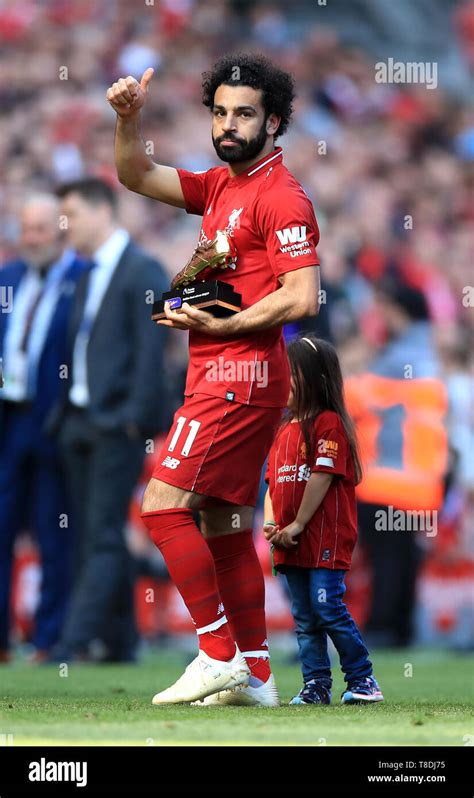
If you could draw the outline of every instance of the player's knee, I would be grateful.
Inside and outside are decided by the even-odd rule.
[[[196,495],[156,479],[152,478],[146,487],[142,502],[141,513],[156,512],[167,509],[188,508],[193,508],[198,500]]]
[[[201,530],[205,538],[217,537],[252,530],[254,507],[232,505],[208,505],[200,508]]]
[[[142,512],[153,512],[165,509],[171,509],[180,506],[172,501],[172,496],[168,495],[168,491],[165,490],[162,483],[155,479],[151,479],[146,487],[142,502]]]

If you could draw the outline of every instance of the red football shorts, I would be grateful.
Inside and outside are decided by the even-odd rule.
[[[184,404],[176,411],[171,429],[163,446],[152,476],[157,479],[180,488],[237,505],[255,506],[258,493],[262,466],[268,453],[281,417],[281,412],[279,408],[244,405],[206,394],[195,394],[186,398]]]

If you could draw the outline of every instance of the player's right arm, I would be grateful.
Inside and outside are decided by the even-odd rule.
[[[185,202],[177,169],[155,163],[147,154],[141,133],[140,112],[145,102],[149,83],[153,74],[153,68],[148,68],[144,73],[140,82],[130,76],[120,79],[109,88],[105,96],[117,115],[117,121],[115,135],[115,160],[118,177],[121,183],[134,192],[156,199],[176,207],[185,208]]]

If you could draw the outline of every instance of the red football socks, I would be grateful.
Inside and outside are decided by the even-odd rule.
[[[191,509],[178,508],[143,513],[141,516],[149,531],[151,539],[160,550],[165,560],[170,576],[180,593],[192,617],[198,636],[200,649],[213,658],[225,661],[233,658],[236,648],[226,617],[218,586],[213,558],[208,546],[194,522]]]
[[[252,530],[248,529],[237,533],[207,538],[207,543],[213,555],[220,594],[226,609],[226,614],[233,636],[246,659],[252,674],[251,685],[267,681],[270,675],[265,614],[265,585],[262,570],[254,544]]]

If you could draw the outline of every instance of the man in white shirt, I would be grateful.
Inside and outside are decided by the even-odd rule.
[[[65,248],[59,220],[59,204],[55,195],[40,194],[30,196],[21,210],[20,219],[19,257],[0,268],[0,355],[3,360],[4,385],[0,390],[0,662],[9,660],[11,578],[15,538],[21,528],[31,531],[38,546],[42,571],[39,602],[35,615],[32,662],[40,662],[47,658],[60,636],[71,585],[73,531],[61,465],[56,444],[45,434],[45,423],[52,406],[58,401],[61,385],[60,369],[67,359],[66,338],[73,298],[79,278],[84,273],[85,265],[70,248]]]

